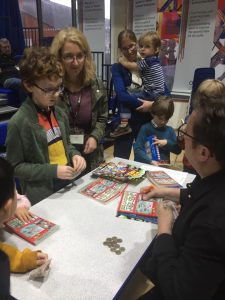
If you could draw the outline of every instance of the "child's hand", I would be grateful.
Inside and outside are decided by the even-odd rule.
[[[158,161],[156,161],[152,160],[151,163],[152,165],[157,166],[159,165]]]
[[[40,266],[44,264],[48,259],[48,254],[44,253],[40,251],[38,251],[37,254],[37,266]]]
[[[15,215],[18,219],[26,223],[27,222],[29,222],[32,218],[33,216],[31,212],[27,209],[23,207],[18,207],[16,210]]]
[[[84,158],[82,156],[78,155],[74,155],[72,158],[74,169],[72,170],[76,173],[79,173],[86,169],[86,162]]]
[[[124,57],[125,56],[120,56],[119,59],[119,63],[123,64],[125,60]]]
[[[167,146],[167,140],[166,139],[160,140],[156,138],[155,137],[154,141],[153,145],[154,144],[161,148],[165,146],[166,144]]]
[[[75,174],[74,168],[70,167],[71,166],[66,166],[58,165],[57,168],[57,178],[62,179],[72,180],[74,177],[74,172]]]

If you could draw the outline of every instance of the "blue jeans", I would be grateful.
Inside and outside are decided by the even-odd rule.
[[[130,119],[131,117],[131,109],[123,104],[124,103],[119,103],[120,118],[123,119]],[[149,92],[143,91],[140,92],[131,94],[134,95],[138,98],[151,101],[151,100],[154,101],[155,99],[155,95]]]

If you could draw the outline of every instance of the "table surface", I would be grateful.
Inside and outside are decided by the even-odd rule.
[[[48,277],[43,281],[34,281],[28,280],[29,274],[11,274],[11,292],[13,296],[21,300],[39,299],[44,300],[96,299],[101,300],[113,299],[131,273],[146,250],[151,241],[155,235],[157,226],[151,223],[135,221],[116,217],[116,212],[119,200],[119,197],[105,205],[82,195],[77,191],[93,179],[88,174],[76,181],[76,185],[54,194],[32,207],[31,211],[42,217],[59,224],[60,228],[37,246],[33,246],[15,235],[11,235],[4,231],[4,238],[5,242],[15,245],[21,250],[27,247],[35,249],[40,249],[48,253],[51,260],[51,268]],[[124,241],[120,244],[127,249],[120,255],[111,252],[109,248],[103,245],[106,238],[116,236]],[[164,169],[167,173],[184,186],[193,180],[194,176],[187,173]],[[115,157],[112,161],[116,162],[121,161],[128,162],[140,166],[146,170],[154,170],[158,169],[157,167],[124,160]],[[148,179],[146,179],[136,186],[129,185],[126,190],[135,191],[139,191],[140,187],[149,185]]]

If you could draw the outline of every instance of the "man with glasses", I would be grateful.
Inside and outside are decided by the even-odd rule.
[[[171,299],[175,300],[224,299],[225,291],[225,130],[225,87],[222,83],[212,79],[207,85],[203,82],[200,86],[195,96],[195,107],[189,118],[185,129],[179,129],[184,136],[185,144],[185,152],[188,159],[199,175],[186,189],[154,188],[151,192],[142,195],[144,200],[154,197],[163,197],[164,201],[158,205],[158,230],[156,238],[151,243],[148,256],[142,266],[143,272],[151,279],[155,286],[146,294],[139,299]],[[165,203],[168,198],[181,206],[179,216],[174,220],[172,208]]]
[[[49,53],[48,49],[43,48],[33,49],[28,49],[20,63],[21,76],[23,81],[24,86],[30,95],[11,119],[9,123],[6,142],[7,146],[7,158],[15,168],[15,174],[18,178],[20,182],[22,193],[27,195],[32,204],[36,203],[70,183],[78,175],[86,168],[86,161],[69,141],[69,126],[67,117],[61,109],[55,105],[57,99],[62,90],[62,80],[63,72],[61,64],[58,62],[55,56]]]

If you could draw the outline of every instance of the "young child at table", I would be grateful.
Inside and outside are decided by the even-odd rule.
[[[37,48],[27,49],[23,57],[20,61],[20,71],[23,84],[29,94],[27,98],[16,113],[10,120],[7,131],[6,148],[8,161],[15,167],[15,175],[19,180],[22,192],[26,195],[33,205],[69,184],[76,176],[86,168],[86,164],[85,160],[70,142],[69,133],[69,126],[68,119],[63,111],[59,107],[55,105],[57,98],[62,90],[62,84],[63,68],[54,55],[50,53],[48,48]]]
[[[0,225],[3,226],[3,223],[12,216],[13,216],[16,210],[17,202],[17,198],[14,180],[14,173],[13,168],[8,161],[0,157]],[[35,268],[45,263],[48,259],[48,255],[40,251],[33,251],[27,248],[20,252],[16,247],[0,242],[0,251],[2,256],[2,252],[8,256],[10,265],[10,271],[17,273],[26,272]]]
[[[158,55],[160,50],[161,42],[160,38],[156,32],[147,32],[140,36],[138,41],[139,47],[139,52],[143,60],[139,60],[136,62],[131,62],[127,60],[124,56],[120,57],[119,62],[126,68],[130,71],[140,71],[141,76],[143,83],[143,89],[140,93],[135,93],[135,96],[141,99],[145,100],[154,101],[158,99],[160,95],[165,95],[169,93],[166,87],[162,67],[159,61]],[[119,103],[120,113],[120,124],[116,127],[115,131],[111,133],[111,137],[117,137],[131,132],[131,128],[129,126],[128,121],[131,117],[131,112],[129,107],[125,107],[122,103]]]
[[[153,103],[152,107],[151,112],[153,119],[148,123],[144,124],[141,128],[136,141],[134,145],[134,157],[135,161],[137,161],[149,164],[159,165],[161,160],[165,163],[170,163],[170,152],[177,154],[181,153],[181,150],[177,143],[177,140],[175,132],[173,128],[166,125],[173,114],[174,110],[174,105],[173,100],[165,96],[161,96],[160,98]],[[152,160],[151,156],[147,154],[146,149],[146,144],[149,136],[153,136],[151,135],[155,136],[154,141],[154,145],[158,146],[160,156],[160,161],[154,160]]]

